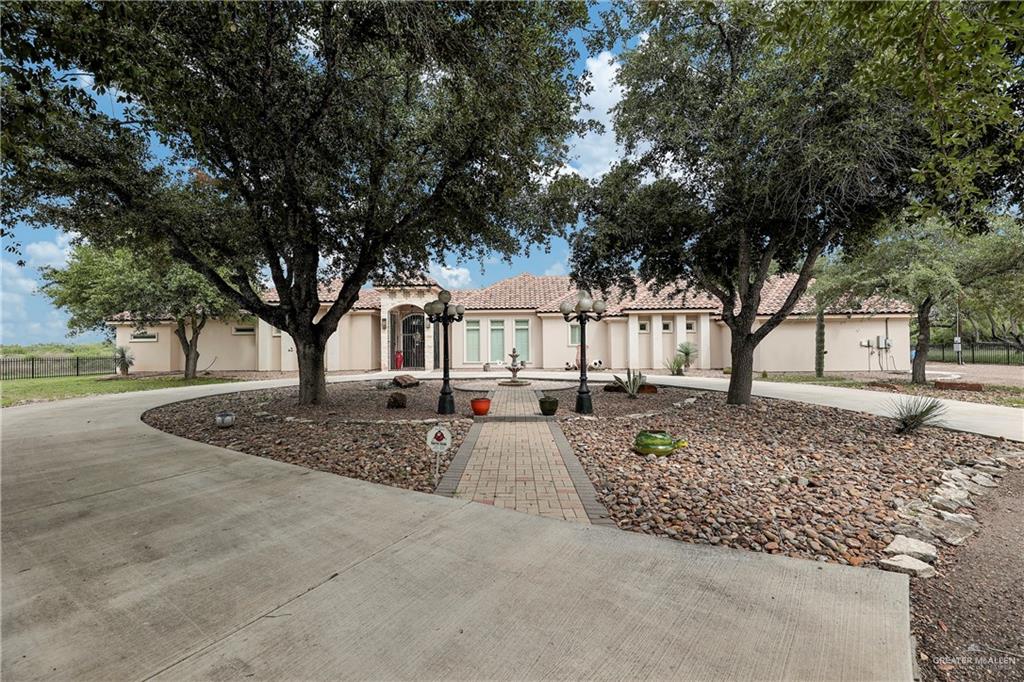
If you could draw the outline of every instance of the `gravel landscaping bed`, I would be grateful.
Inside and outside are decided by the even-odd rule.
[[[942,389],[936,388],[931,385],[918,385],[902,382],[877,381],[866,383],[858,388],[869,390],[912,395],[921,395],[931,397],[977,403],[1001,405],[1012,407],[1024,407],[1024,388],[1012,386],[986,385],[983,391],[973,391]]]
[[[935,565],[938,575],[933,579],[911,581],[912,628],[917,640],[919,663],[923,680],[1024,680],[1024,531],[1024,472],[1016,471],[1006,476],[1000,488],[978,499],[975,514],[984,527],[977,537],[955,552],[943,548]]]
[[[975,458],[992,457],[1002,449],[998,440],[930,427],[909,436],[896,436],[890,419],[793,402],[758,399],[746,407],[726,406],[723,395],[711,392],[695,393],[693,403],[670,407],[680,398],[669,391],[628,402],[644,406],[638,413],[668,402],[667,413],[639,418],[609,418],[609,400],[599,409],[595,399],[595,418],[562,417],[561,426],[619,528],[693,542],[714,544],[854,565],[876,562],[900,528],[910,522],[897,511],[912,500],[925,500],[941,482],[941,470]],[[637,456],[631,450],[633,438],[640,429],[666,431],[689,440],[689,446],[663,458]]]
[[[428,423],[437,423],[436,406],[438,381],[399,391],[407,396],[408,408],[389,410],[384,407],[388,396],[400,389],[376,390],[373,383],[328,384],[328,401],[318,406],[298,406],[297,387],[232,393],[165,405],[145,413],[142,421],[158,429],[197,441],[353,478],[423,492],[432,492],[435,486],[435,456],[426,448],[425,439]],[[444,474],[470,427],[471,420],[457,416],[443,421],[453,433],[453,446],[439,459],[439,475]],[[213,415],[224,410],[236,413],[236,424],[229,428],[217,428]],[[465,413],[468,402],[457,399],[458,410]]]
[[[591,384],[590,387],[595,417],[617,417],[648,414],[674,408],[673,404],[700,395],[703,391],[671,387],[657,386],[658,394],[642,394],[635,399],[630,398],[624,393],[609,392],[604,390],[605,384]],[[560,400],[556,414],[559,417],[567,417],[575,415],[576,390],[574,386],[568,389],[550,390],[544,392]],[[535,388],[544,389],[539,384]]]

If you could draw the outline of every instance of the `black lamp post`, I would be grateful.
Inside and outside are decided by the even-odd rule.
[[[450,382],[449,337],[449,328],[451,323],[462,321],[465,310],[463,305],[449,306],[452,296],[448,290],[441,290],[438,294],[438,299],[428,303],[423,308],[431,323],[438,323],[442,324],[443,342],[443,383],[438,402],[437,413],[442,415],[455,414],[455,405]]]
[[[606,303],[601,300],[593,300],[587,292],[579,292],[577,303],[573,306],[571,301],[563,301],[560,307],[560,311],[567,322],[577,322],[580,327],[580,379],[575,408],[576,413],[589,414],[593,413],[592,401],[587,381],[586,332],[587,321],[602,319],[606,310]]]

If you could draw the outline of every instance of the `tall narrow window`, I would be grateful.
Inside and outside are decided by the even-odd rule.
[[[530,324],[529,320],[515,320],[515,348],[519,355],[519,359],[524,362],[530,361]]]
[[[467,320],[465,324],[465,354],[467,362],[480,362],[481,355],[480,332],[480,320]]]
[[[504,320],[490,320],[490,362],[501,362],[505,360],[504,339]]]
[[[580,325],[576,323],[570,323],[569,327],[570,333],[570,345],[580,345]]]

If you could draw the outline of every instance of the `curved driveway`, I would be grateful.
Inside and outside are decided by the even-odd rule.
[[[675,542],[499,510],[459,500],[392,489],[197,443],[153,430],[138,420],[143,410],[174,400],[290,383],[284,381],[198,387],[93,397],[2,410],[2,516],[3,678],[10,679],[397,679],[423,678],[752,679],[910,679],[911,669],[907,577],[882,572]]]

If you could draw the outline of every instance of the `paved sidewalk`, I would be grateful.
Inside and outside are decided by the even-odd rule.
[[[552,518],[589,523],[583,503],[575,488],[551,433],[548,423],[543,421],[523,422],[492,422],[484,424],[469,461],[455,492],[455,497],[507,509]]]

